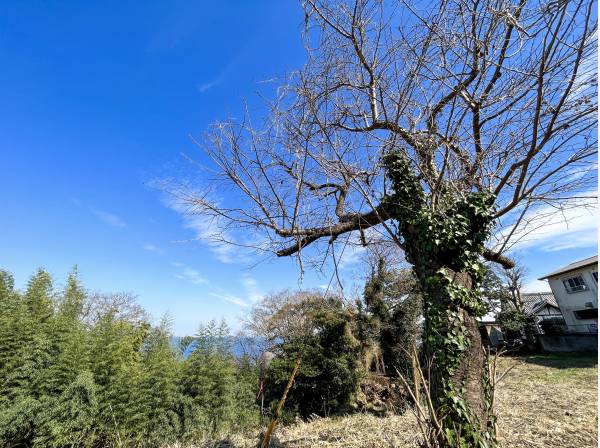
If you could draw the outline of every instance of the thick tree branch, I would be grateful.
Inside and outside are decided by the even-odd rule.
[[[372,211],[362,214],[351,214],[344,220],[334,225],[315,228],[300,232],[277,230],[276,231],[280,236],[287,237],[294,235],[305,235],[298,239],[296,243],[276,252],[279,257],[292,255],[300,251],[305,247],[321,238],[327,237],[334,239],[345,233],[358,230],[364,230],[382,223],[382,219],[385,220],[389,219],[389,215],[384,204],[380,204]]]

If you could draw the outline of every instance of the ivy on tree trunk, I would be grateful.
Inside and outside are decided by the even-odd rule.
[[[491,387],[489,382],[486,355],[482,346],[477,319],[485,313],[479,287],[483,278],[484,271],[480,259],[492,223],[494,195],[483,192],[468,192],[462,197],[450,197],[438,202],[435,208],[405,159],[397,152],[389,152],[384,159],[387,177],[391,180],[392,193],[384,198],[393,218],[399,222],[398,233],[404,246],[407,260],[412,264],[422,290],[425,325],[423,337],[424,353],[432,361],[431,392],[442,430],[437,442],[442,446],[472,446],[489,447],[495,444],[494,417],[490,408]]]

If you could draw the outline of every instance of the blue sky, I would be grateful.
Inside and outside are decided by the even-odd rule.
[[[0,94],[3,102],[0,108],[0,266],[14,273],[17,285],[22,287],[36,267],[46,267],[61,284],[70,268],[77,263],[84,284],[92,290],[131,291],[139,295],[139,302],[156,317],[168,311],[173,318],[175,334],[193,333],[201,321],[224,316],[235,329],[248,306],[268,291],[298,286],[298,271],[291,260],[269,260],[255,266],[256,260],[236,256],[194,240],[194,225],[166,205],[162,194],[149,186],[153,180],[189,172],[190,168],[182,154],[200,157],[188,134],[199,135],[212,121],[240,113],[244,99],[251,108],[260,108],[255,92],[266,89],[263,82],[302,65],[305,57],[300,38],[304,17],[295,1],[267,0],[256,2],[229,0],[220,2],[143,2],[78,2],[3,2],[0,6]],[[542,288],[532,280],[562,265],[596,252],[597,215],[579,211],[569,229],[557,222],[522,247],[518,256],[529,268],[532,289]],[[308,272],[303,285],[309,288],[328,283],[329,277]],[[345,269],[348,278],[361,278],[359,266],[349,260]]]

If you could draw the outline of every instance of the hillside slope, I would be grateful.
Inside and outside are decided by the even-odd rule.
[[[497,394],[497,411],[499,422],[499,436],[503,447],[537,448],[541,447],[584,448],[597,446],[597,359],[593,356],[537,356],[526,358],[507,358],[500,361],[503,369],[513,364],[517,364],[500,385]],[[334,418],[322,418],[277,429],[272,446],[289,447],[345,447],[349,448],[402,447],[416,446],[419,436],[416,420],[410,411],[401,416],[380,418],[369,415],[358,415]],[[256,447],[257,438],[238,435],[211,446]]]

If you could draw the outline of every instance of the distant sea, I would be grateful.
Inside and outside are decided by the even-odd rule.
[[[237,358],[241,358],[244,354],[249,354],[257,356],[265,350],[267,346],[266,340],[259,338],[245,336],[241,337],[235,337],[231,336],[227,342],[231,348],[232,354]],[[171,336],[171,346],[178,349],[183,338],[179,336]],[[195,341],[193,341],[185,348],[183,355],[185,359],[193,352],[195,345]]]

